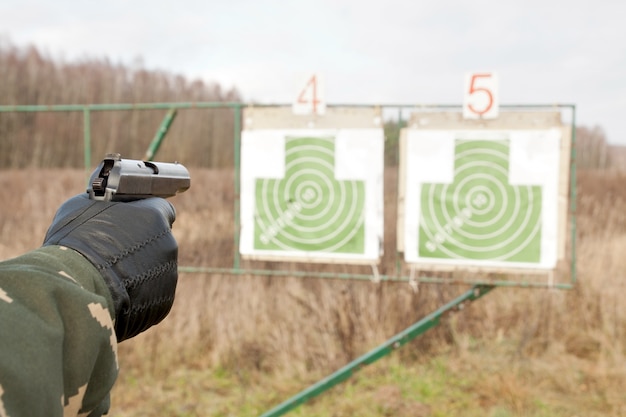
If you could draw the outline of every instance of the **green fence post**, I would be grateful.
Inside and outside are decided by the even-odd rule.
[[[572,285],[576,283],[577,278],[576,273],[576,213],[577,207],[576,203],[577,197],[577,183],[576,160],[577,156],[576,147],[576,105],[571,105],[572,114],[571,129],[572,129],[571,136],[570,169],[570,204],[571,226],[571,243],[572,247],[571,252],[571,258],[572,256],[570,267],[571,274],[570,281]]]
[[[83,125],[84,133],[84,165],[86,173],[88,178],[90,174],[91,164],[91,148],[90,125],[90,110],[88,106],[83,107],[83,119],[84,127]]]
[[[234,158],[235,162],[234,185],[234,195],[235,199],[234,210],[235,225],[234,240],[234,258],[233,269],[238,270],[240,267],[239,240],[240,236],[239,235],[241,226],[240,211],[240,150],[242,114],[242,104],[235,107],[234,124]]]

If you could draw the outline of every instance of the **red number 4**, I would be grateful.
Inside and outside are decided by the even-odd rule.
[[[312,103],[312,111],[314,114],[317,113],[317,105],[321,102],[318,98],[317,85],[317,79],[316,75],[313,75],[306,84],[298,97],[297,102],[303,104]]]

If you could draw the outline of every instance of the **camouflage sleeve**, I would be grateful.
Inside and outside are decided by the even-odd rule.
[[[113,324],[112,299],[104,281],[97,270],[79,253],[61,246],[47,246],[13,259],[0,262],[0,417],[45,416],[98,416],[108,412],[109,394],[118,374],[117,345]]]

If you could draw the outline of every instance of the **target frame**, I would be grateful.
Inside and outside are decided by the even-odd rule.
[[[262,129],[242,131],[241,180],[241,219],[240,252],[243,257],[251,259],[302,261],[306,262],[377,263],[382,255],[383,221],[383,161],[384,135],[381,129],[343,129]]]
[[[476,268],[490,270],[549,270],[555,268],[560,255],[559,220],[559,184],[562,130],[558,128],[520,130],[456,129],[407,129],[403,132],[401,156],[403,174],[401,220],[399,227],[399,245],[408,264],[425,269],[458,268]],[[470,199],[479,197],[486,206],[482,208],[473,207]],[[466,155],[460,155],[458,146],[469,145]],[[508,208],[508,198],[519,206],[512,210]],[[463,186],[472,185],[463,192]],[[498,182],[492,179],[499,175]]]

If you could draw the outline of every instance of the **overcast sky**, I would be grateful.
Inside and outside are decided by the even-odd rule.
[[[236,87],[246,100],[268,103],[291,103],[296,95],[296,81],[305,72],[318,72],[324,76],[326,102],[331,103],[399,104],[462,104],[464,75],[469,72],[494,71],[499,75],[500,104],[576,104],[578,125],[603,127],[610,143],[626,145],[626,28],[626,0],[430,0],[317,0],[313,1],[285,0],[80,0],[3,0],[0,6],[0,40],[18,46],[34,45],[51,56],[69,61],[85,58],[104,58],[131,66],[141,62],[144,68],[161,70],[220,83],[225,88]]]

